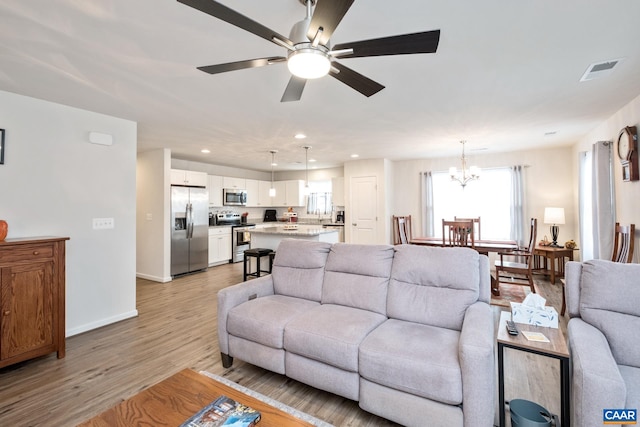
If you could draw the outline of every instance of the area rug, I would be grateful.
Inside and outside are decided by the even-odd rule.
[[[500,296],[491,295],[491,305],[510,307],[510,302],[521,303],[527,295],[531,293],[529,286],[516,285],[512,284],[504,284],[500,283]],[[534,281],[534,288],[536,289],[536,293],[539,293],[538,288]]]
[[[334,427],[333,425],[325,422],[310,415],[300,411],[252,390],[238,384],[225,378],[206,371],[200,371],[201,374],[213,379],[216,381],[235,389],[245,394],[253,397],[274,407],[299,419],[318,427]]]

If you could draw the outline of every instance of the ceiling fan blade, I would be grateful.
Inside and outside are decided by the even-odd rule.
[[[260,67],[281,62],[286,62],[287,58],[283,57],[271,57],[267,58],[261,58],[241,61],[221,64],[197,67],[200,70],[210,74],[215,74],[243,69]]]
[[[292,75],[282,97],[281,102],[286,102],[299,101],[301,98],[303,90],[307,81],[306,79],[300,78]]]
[[[338,50],[352,48],[354,54],[340,55],[341,59],[347,58],[379,56],[425,53],[432,53],[436,52],[438,46],[440,35],[440,30],[433,30],[424,32],[401,35],[340,44],[336,45],[331,49]]]
[[[308,31],[307,36],[312,41],[320,27],[323,31],[319,42],[322,46],[327,44],[331,36],[342,19],[351,6],[354,0],[320,0],[315,7]]]
[[[294,45],[288,38],[237,12],[213,0],[177,0],[179,2],[231,24],[272,42],[274,37],[278,38],[283,41],[292,46]]]
[[[332,70],[328,73],[333,77],[368,97],[373,95],[386,87],[366,77],[343,65],[333,61],[332,64],[339,72],[337,73]]]

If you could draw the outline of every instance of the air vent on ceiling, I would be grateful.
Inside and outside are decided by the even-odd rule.
[[[622,58],[603,62],[591,64],[587,69],[579,81],[586,81],[606,76],[612,73],[617,64],[618,64],[624,59]]]

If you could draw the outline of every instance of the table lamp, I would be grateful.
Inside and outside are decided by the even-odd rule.
[[[557,241],[559,230],[558,224],[565,224],[564,208],[552,207],[546,207],[544,213],[544,224],[551,224],[550,228],[552,239],[552,244],[549,246],[559,248],[564,246],[557,245]]]

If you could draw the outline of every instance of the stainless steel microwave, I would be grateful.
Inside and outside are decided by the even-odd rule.
[[[247,202],[247,191],[239,189],[232,189],[225,188],[223,191],[223,206],[245,206]]]

